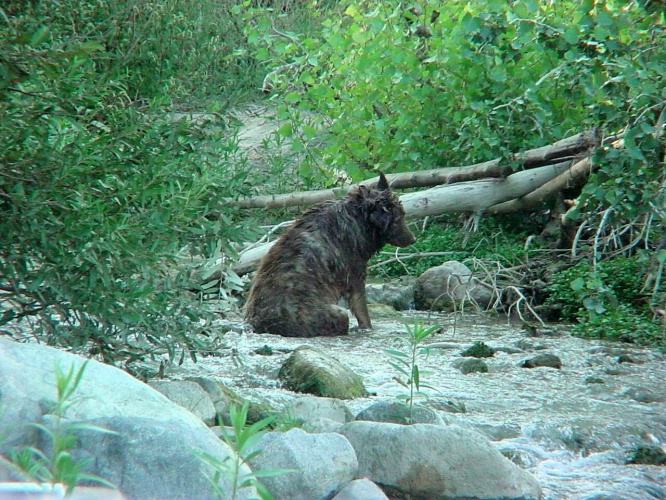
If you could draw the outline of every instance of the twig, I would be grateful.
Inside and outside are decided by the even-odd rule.
[[[522,321],[525,321],[522,314],[520,310],[520,306],[521,302],[522,302],[532,315],[544,326],[546,326],[544,322],[536,312],[530,305],[529,302],[521,291],[517,287],[510,285],[505,288],[505,290],[514,292],[519,296],[518,300],[513,302],[509,305],[508,312],[510,313],[511,309],[515,307],[517,313]]]
[[[391,252],[381,252],[380,255],[396,255],[396,256],[390,259],[385,260],[373,265],[368,267],[369,270],[377,268],[393,262],[415,258],[430,257],[435,257],[451,255],[457,253],[452,251],[448,252],[420,252],[408,254],[403,254],[397,255],[397,250],[395,254]]]

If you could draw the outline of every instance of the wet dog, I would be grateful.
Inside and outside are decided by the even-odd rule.
[[[246,306],[246,318],[256,332],[299,337],[346,335],[349,330],[349,318],[345,310],[336,305],[342,297],[346,300],[361,329],[372,329],[365,291],[368,260],[386,244],[405,247],[415,243],[415,237],[406,225],[404,209],[397,196],[391,191],[384,175],[380,173],[380,180],[376,189],[358,186],[343,198],[322,203],[309,209],[294,224],[272,247],[262,261],[255,277]]]

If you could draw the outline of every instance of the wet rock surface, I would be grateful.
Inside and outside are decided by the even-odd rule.
[[[522,329],[522,323],[510,324],[506,318],[494,321],[478,316],[429,315],[424,313],[403,312],[401,318],[373,317],[374,332],[356,331],[345,337],[298,339],[236,331],[224,334],[229,346],[229,356],[203,358],[197,365],[188,361],[167,371],[171,377],[205,376],[216,379],[250,399],[267,402],[279,409],[302,395],[283,388],[276,374],[293,350],[306,344],[327,353],[361,376],[370,396],[344,401],[354,415],[379,402],[394,402],[407,391],[395,379],[398,374],[390,365],[385,349],[404,349],[399,338],[416,316],[424,324],[441,324],[444,328],[428,341],[438,347],[418,359],[422,382],[434,388],[422,390],[430,397],[417,399],[418,404],[439,413],[446,425],[453,424],[485,434],[504,455],[536,477],[547,499],[623,498],[629,500],[666,497],[666,468],[657,465],[627,464],[633,450],[642,445],[666,444],[666,386],[666,356],[657,350],[643,349],[631,345],[571,337],[564,325],[549,325],[548,333],[535,338]],[[471,347],[475,342],[484,342],[497,351],[492,358],[485,358],[489,372],[463,375],[456,366],[461,350]],[[561,369],[546,368],[524,369],[520,364],[545,352],[559,357]],[[253,350],[269,345],[275,354],[268,356],[256,355]],[[642,363],[618,363],[619,354],[625,354]]]

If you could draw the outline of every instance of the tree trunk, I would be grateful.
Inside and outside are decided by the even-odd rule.
[[[599,145],[600,140],[597,131],[589,131],[566,138],[551,145],[538,148],[514,155],[507,159],[500,158],[469,166],[444,168],[386,175],[391,187],[397,189],[420,187],[428,187],[486,179],[505,179],[515,170],[510,164],[513,160],[526,170],[569,160],[580,154],[587,153],[590,149]],[[223,203],[241,208],[281,208],[313,204],[343,196],[354,186],[346,186],[332,189],[273,195],[267,195],[237,199],[226,199]],[[380,178],[376,177],[362,181],[360,185],[374,186]]]
[[[505,179],[489,179],[444,185],[422,191],[406,194],[400,197],[408,218],[421,218],[431,215],[455,212],[483,212],[491,206],[524,196],[533,191],[552,179],[567,171],[570,166],[571,162],[564,162],[514,173]]]

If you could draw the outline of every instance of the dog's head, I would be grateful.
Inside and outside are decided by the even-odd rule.
[[[414,243],[416,239],[405,223],[405,211],[398,197],[391,191],[386,178],[383,173],[380,173],[380,179],[376,190],[371,190],[362,186],[360,191],[364,199],[363,201],[370,225],[375,228],[383,241],[381,241],[399,247],[405,247]]]

